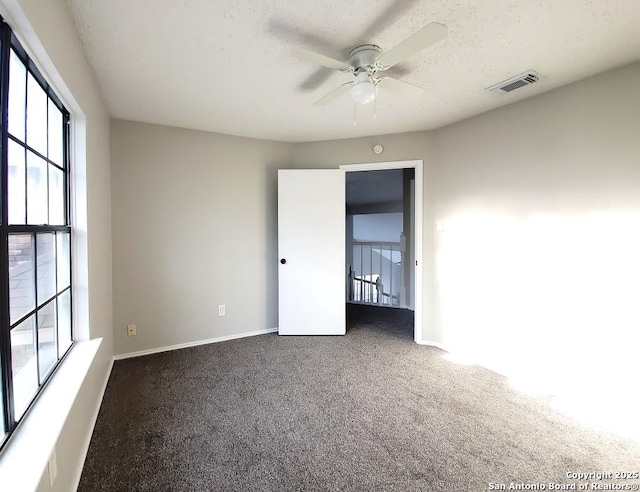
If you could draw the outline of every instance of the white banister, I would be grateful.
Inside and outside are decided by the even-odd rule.
[[[401,246],[399,242],[359,242],[353,241],[353,265],[349,265],[349,288],[347,292],[348,300],[359,302],[390,306],[400,306],[400,289],[403,274],[401,252]]]

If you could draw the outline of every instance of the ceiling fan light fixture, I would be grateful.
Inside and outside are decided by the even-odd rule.
[[[368,104],[374,101],[376,93],[375,87],[368,73],[366,72],[362,72],[356,76],[356,80],[355,83],[351,89],[351,96],[354,103],[362,105]]]

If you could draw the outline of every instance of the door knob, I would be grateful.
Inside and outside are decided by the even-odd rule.
[[[285,263],[286,265],[286,259],[282,258],[280,261],[280,263],[284,265]]]

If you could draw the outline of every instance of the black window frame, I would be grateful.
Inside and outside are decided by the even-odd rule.
[[[0,296],[2,309],[0,313],[0,380],[2,395],[1,418],[4,425],[4,434],[0,433],[0,451],[4,448],[17,428],[28,414],[33,405],[74,345],[75,335],[73,320],[73,235],[71,219],[70,152],[70,113],[22,46],[10,27],[0,15]],[[38,233],[54,233],[53,240],[57,246],[57,237],[60,232],[68,234],[69,259],[69,285],[61,290],[57,286],[53,295],[44,300],[38,300],[36,280],[36,257],[34,252],[33,258],[34,306],[28,313],[12,323],[10,314],[9,259],[9,235],[14,234],[30,234],[35,252]],[[44,160],[48,177],[50,165],[63,171],[63,205],[64,225],[31,225],[26,222],[22,225],[9,225],[8,197],[9,177],[8,145],[11,140],[25,148],[25,155],[30,152]],[[8,130],[10,57],[13,50],[27,70],[44,91],[49,99],[62,113],[62,163],[56,163],[28,144],[26,132],[24,142],[10,134]],[[38,388],[20,417],[16,419],[12,372],[11,329],[35,315],[34,341],[38,383]],[[55,344],[56,361],[44,377],[40,372],[38,333],[38,312],[51,303],[57,306],[58,299],[68,292],[69,299],[70,344],[62,355],[59,349],[59,338],[56,333]],[[27,107],[28,95],[25,95],[25,133],[27,122]],[[47,142],[49,142],[49,121],[47,117]],[[25,220],[27,212],[27,197],[25,193]],[[51,213],[51,207],[47,198],[47,212]],[[49,178],[47,177],[47,191],[49,191]],[[25,174],[28,169],[25,157]]]

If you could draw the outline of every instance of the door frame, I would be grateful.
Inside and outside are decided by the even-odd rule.
[[[414,304],[414,341],[419,344],[423,344],[423,271],[422,264],[423,240],[423,160],[409,160],[405,161],[393,161],[383,162],[339,165],[339,168],[347,172],[375,171],[396,169],[415,168],[414,211],[414,220],[415,236],[413,242],[415,259],[416,263],[414,273],[415,281]]]

